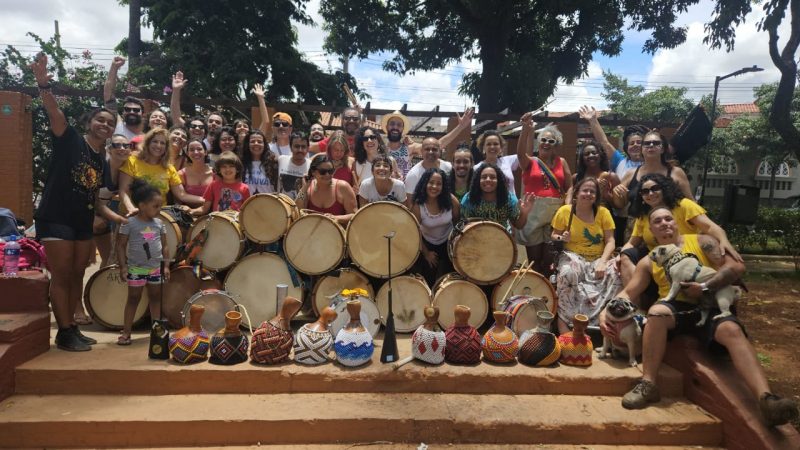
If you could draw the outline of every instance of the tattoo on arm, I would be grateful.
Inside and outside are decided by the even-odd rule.
[[[732,269],[728,267],[721,267],[717,272],[707,283],[709,289],[715,290],[729,285],[736,281],[739,277],[738,273]]]

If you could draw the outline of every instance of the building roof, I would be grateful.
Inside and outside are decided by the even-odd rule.
[[[754,103],[739,103],[735,104],[729,104],[721,105],[724,114],[755,114],[760,112],[758,106]]]
[[[342,126],[340,113],[335,114],[328,112],[320,112],[320,123],[325,127],[336,127],[340,128]],[[380,129],[380,123],[375,122],[370,120],[362,120],[362,126],[368,126],[373,128]]]

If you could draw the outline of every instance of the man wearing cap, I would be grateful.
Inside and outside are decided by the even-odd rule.
[[[293,129],[292,117],[288,114],[283,112],[277,112],[272,117],[272,123],[273,141],[269,145],[270,150],[277,156],[284,155],[291,156],[292,152],[290,145],[290,139]]]
[[[382,129],[387,133],[389,155],[395,159],[399,168],[402,172],[403,178],[405,178],[413,165],[412,160],[415,155],[424,158],[422,151],[423,144],[414,142],[407,138],[404,142],[403,135],[405,131],[410,129],[410,123],[407,117],[399,111],[394,112],[383,116],[381,123]],[[474,109],[469,107],[462,116],[457,114],[459,121],[458,125],[439,140],[439,144],[443,148],[447,147],[460,134],[471,125]]]

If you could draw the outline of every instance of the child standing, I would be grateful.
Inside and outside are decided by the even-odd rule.
[[[205,203],[201,206],[190,210],[191,215],[199,216],[207,214],[211,211],[221,211],[230,210],[239,211],[243,203],[250,195],[249,186],[242,182],[243,165],[238,156],[233,152],[227,151],[222,153],[215,163],[214,171],[217,177],[207,188],[204,194]]]
[[[163,275],[160,270],[160,262],[167,259],[166,230],[164,224],[158,217],[162,204],[163,198],[158,188],[141,179],[134,179],[130,186],[132,200],[138,209],[138,213],[128,219],[128,223],[121,226],[118,241],[118,255],[120,255],[120,275],[128,280],[128,297],[124,312],[124,328],[117,342],[118,345],[131,345],[131,332],[134,316],[140,302],[143,289],[147,285],[148,292],[150,316],[160,319],[161,313],[157,286],[169,278],[169,268],[165,266]]]

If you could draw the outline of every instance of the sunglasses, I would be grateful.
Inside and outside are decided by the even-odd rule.
[[[204,129],[207,127],[203,124],[192,124],[188,127],[191,129]]]
[[[652,193],[656,193],[661,191],[662,190],[661,186],[656,185],[649,188],[641,188],[639,192],[641,196],[646,196],[651,194]]]
[[[129,113],[139,113],[143,110],[141,108],[135,107],[124,107],[124,112]]]
[[[111,147],[115,149],[128,149],[132,147],[132,144],[128,143],[122,143],[116,142],[118,143],[111,143]]]
[[[321,176],[330,175],[334,173],[335,171],[336,170],[332,168],[330,169],[317,169],[317,171]]]
[[[553,145],[557,143],[558,142],[554,139],[542,138],[540,138],[539,142],[544,144],[548,144]]]
[[[643,141],[642,144],[643,147],[661,147],[662,145],[663,144],[661,140],[652,140],[648,141]]]
[[[277,121],[273,123],[273,127],[281,128],[280,127],[286,128],[291,127],[291,126],[292,125],[287,122],[281,121]]]
[[[345,121],[350,122],[357,122],[360,120],[358,116],[345,116],[344,119]]]
[[[362,141],[368,141],[377,140],[378,138],[378,136],[376,135],[370,135],[368,136],[364,136],[362,137]]]

